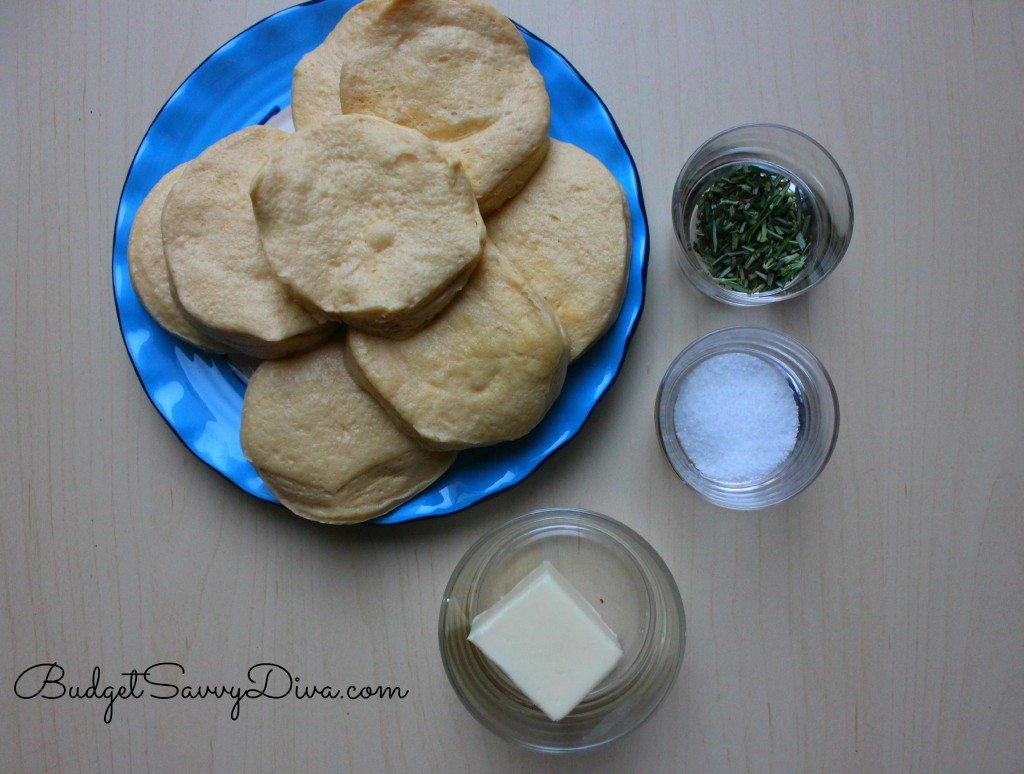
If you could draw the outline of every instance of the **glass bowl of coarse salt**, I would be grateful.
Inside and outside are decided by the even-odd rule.
[[[696,340],[677,356],[662,379],[656,403],[656,419],[662,448],[675,471],[696,492],[714,505],[737,510],[757,510],[784,502],[810,485],[825,467],[837,442],[839,423],[839,407],[835,388],[824,366],[813,353],[797,341],[777,331],[758,327],[731,327],[715,331]]]

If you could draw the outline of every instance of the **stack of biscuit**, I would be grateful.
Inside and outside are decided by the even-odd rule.
[[[161,326],[203,350],[261,358],[244,395],[241,437],[243,451],[278,500],[299,516],[327,523],[354,523],[384,514],[433,483],[450,466],[459,450],[520,438],[538,425],[559,394],[569,364],[607,330],[618,314],[627,280],[631,238],[628,204],[616,180],[596,159],[574,146],[548,139],[550,105],[544,84],[515,25],[481,0],[366,0],[348,12],[323,43],[295,67],[291,103],[295,134],[255,125],[234,133],[168,174],[154,187],[135,215],[128,251],[131,280],[141,302]]]

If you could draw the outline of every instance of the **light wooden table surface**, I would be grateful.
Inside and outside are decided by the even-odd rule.
[[[565,53],[606,101],[638,163],[647,201],[652,244],[645,309],[620,377],[578,436],[523,484],[460,515],[398,527],[327,528],[309,524],[244,495],[189,454],[145,398],[120,339],[111,292],[111,235],[122,182],[147,125],[173,90],[213,49],[288,0],[4,2],[0,5],[2,314],[0,622],[0,769],[7,771],[299,771],[1024,772],[1024,217],[1024,4],[1018,0],[905,0],[753,2],[497,0],[498,7]],[[625,521],[656,545],[678,581],[688,614],[688,644],[680,677],[662,708],[641,730],[597,754],[555,760],[510,747],[473,721],[447,685],[435,643],[441,592],[458,557],[482,532],[515,514],[550,505],[586,506]],[[820,140],[840,160],[855,196],[853,245],[837,272],[809,296],[773,309],[740,312],[704,299],[676,269],[668,203],[674,176],[689,153],[720,128],[760,119],[796,126]],[[840,395],[843,423],[833,460],[817,482],[789,504],[756,515],[706,506],[673,475],[657,443],[651,409],[661,374],[679,350],[702,333],[737,322],[775,326],[808,344],[830,369]],[[97,665],[104,684],[122,685],[120,673],[159,662],[180,662],[190,684],[241,684],[250,664],[273,660],[307,682],[400,686],[409,696],[391,701],[247,701],[233,721],[228,700],[121,700],[105,724],[103,701],[18,699],[13,684],[23,669],[58,661],[70,685],[87,686]]]

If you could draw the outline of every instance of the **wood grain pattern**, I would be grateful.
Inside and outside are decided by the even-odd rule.
[[[0,4],[0,137],[0,232],[4,237],[0,291],[0,473],[4,506],[0,527],[0,768],[6,771],[391,771],[998,772],[1024,772],[1024,323],[1024,155],[1024,4],[1018,0],[757,3],[636,0],[627,6],[602,0],[496,0],[497,7],[563,51],[608,103],[640,167],[653,238],[646,308],[621,376],[577,438],[520,486],[455,517],[392,528],[334,529],[307,524],[243,495],[188,454],[145,399],[120,340],[110,289],[111,234],[120,190],[133,153],[161,103],[211,50],[287,2],[13,2]],[[634,526],[659,549],[680,585],[687,608],[689,642],[679,682],[647,726],[599,754],[554,761],[512,748],[473,722],[447,685],[436,649],[436,616],[445,582],[462,552],[486,529],[513,514],[548,505],[584,505]],[[853,244],[840,269],[814,293],[775,309],[734,310],[699,297],[676,270],[668,202],[675,175],[688,154],[716,130],[757,119],[803,128],[832,151],[849,177],[857,208]],[[762,514],[736,514],[704,505],[673,476],[657,444],[651,410],[661,374],[681,347],[712,329],[741,322],[774,326],[807,343],[830,369],[841,399],[842,426],[836,454],[819,481],[792,502]],[[116,686],[121,672],[159,662],[180,662],[188,684],[242,684],[250,664],[277,661],[305,683],[402,686],[409,697],[390,701],[245,700],[232,721],[229,700],[120,700],[106,725],[101,701],[17,699],[16,676],[35,663],[62,664],[69,684],[87,685],[94,665]]]

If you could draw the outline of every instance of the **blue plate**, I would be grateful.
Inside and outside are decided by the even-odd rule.
[[[209,56],[179,87],[157,115],[141,143],[126,178],[116,218],[112,268],[115,301],[125,344],[143,387],[162,416],[193,453],[246,492],[271,502],[277,502],[242,453],[239,436],[244,383],[224,357],[207,355],[161,329],[139,303],[131,285],[127,265],[127,246],[134,213],[150,189],[171,168],[198,155],[212,143],[248,125],[263,122],[289,104],[291,71],[301,56],[319,44],[355,2],[348,0],[319,0],[283,10],[250,27]],[[641,187],[635,164],[607,108],[585,80],[560,53],[521,27],[532,60],[543,76],[552,101],[551,136],[583,148],[601,160],[622,184],[630,204],[633,233],[630,273],[623,307],[612,329],[570,367],[562,393],[541,424],[527,436],[516,441],[461,453],[449,471],[431,487],[376,521],[387,524],[453,513],[518,483],[575,434],[618,373],[642,309],[649,242]]]

